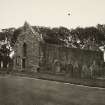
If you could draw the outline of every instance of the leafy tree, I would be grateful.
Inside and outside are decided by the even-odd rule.
[[[79,48],[95,50],[98,49],[99,46],[102,45],[102,42],[105,41],[105,36],[101,33],[103,32],[100,32],[97,28],[93,27],[90,27],[82,28],[79,27],[73,30],[71,30],[71,35],[73,36],[73,40],[76,46],[77,43]]]
[[[21,35],[22,29],[23,28],[17,28],[19,29],[15,29],[13,35],[13,37],[11,39],[11,46],[14,46],[15,42],[16,42],[19,35],[20,33]]]

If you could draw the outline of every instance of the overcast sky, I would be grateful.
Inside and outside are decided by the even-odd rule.
[[[29,22],[32,25],[47,26],[51,27],[55,27],[62,26],[70,28],[74,28],[78,26],[84,27],[87,26],[94,26],[99,23],[100,24],[105,24],[105,0],[0,0],[0,28],[18,27],[23,25],[25,20]],[[69,11],[71,15],[69,17],[68,15]]]

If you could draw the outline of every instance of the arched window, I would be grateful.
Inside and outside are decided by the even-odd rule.
[[[27,44],[25,42],[23,45],[23,57],[26,57],[27,55]]]

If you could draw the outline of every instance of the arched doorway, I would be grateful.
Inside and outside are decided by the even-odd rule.
[[[56,60],[54,62],[54,69],[55,73],[60,73],[61,71],[61,65],[60,61]]]
[[[22,64],[22,68],[25,69],[26,67],[26,62],[27,50],[27,45],[24,41],[23,46],[23,53]]]

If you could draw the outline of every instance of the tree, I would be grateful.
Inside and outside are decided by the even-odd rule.
[[[12,45],[11,47],[12,43],[11,44],[14,33],[15,28],[11,28],[7,29],[3,29],[1,33],[0,34],[0,66],[2,61],[3,63],[3,68],[7,68],[7,66],[10,62],[10,55],[12,51]]]

